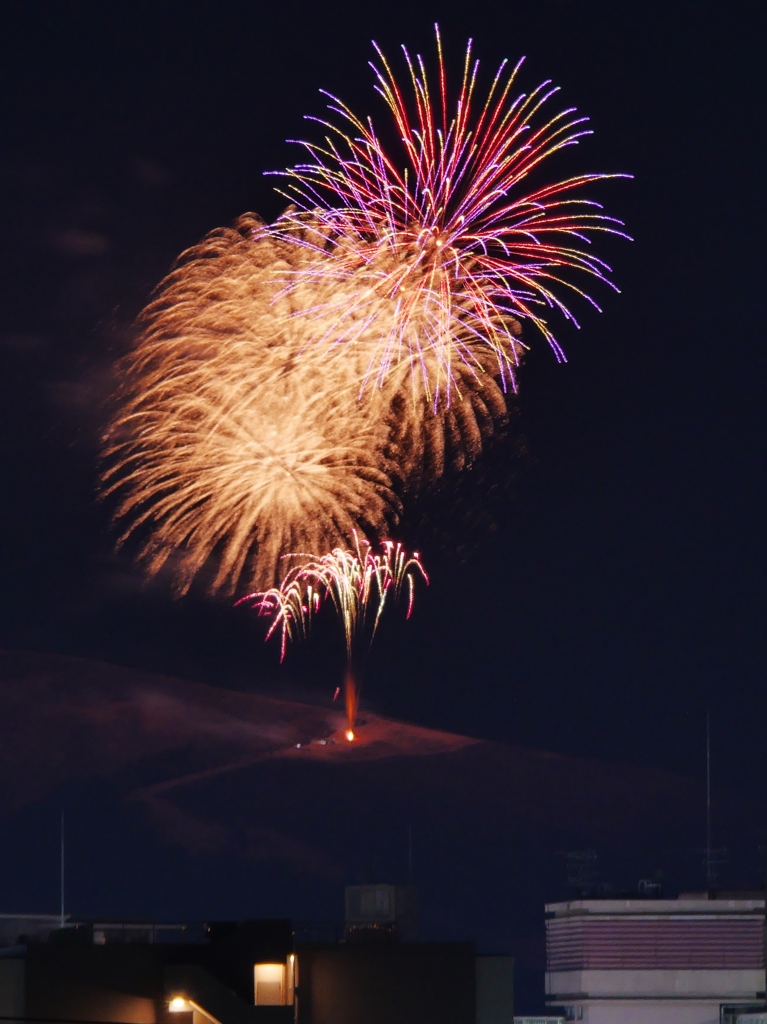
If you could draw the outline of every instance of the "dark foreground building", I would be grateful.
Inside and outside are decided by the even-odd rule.
[[[513,1019],[513,962],[511,957],[477,957],[472,943],[424,943],[400,939],[396,915],[381,920],[381,892],[377,894],[379,909],[367,929],[361,919],[339,933],[337,941],[302,941],[287,921],[254,921],[175,926],[134,923],[83,923],[55,929],[51,918],[25,918],[22,930],[11,938],[13,918],[0,919],[0,937],[7,944],[0,951],[0,1018],[9,1021],[121,1022],[125,1024],[507,1024]]]
[[[249,1021],[293,1024],[294,1012],[286,992],[288,966],[294,964],[292,929],[286,920],[175,926],[120,922],[76,924],[44,934],[22,933],[16,945],[0,950],[0,1016],[41,1020],[125,1022],[129,1024],[204,1024],[205,1020],[229,1024],[245,1024]],[[279,990],[272,982],[274,973],[279,976]]]
[[[299,975],[298,996],[298,1019],[301,1024],[385,1024],[420,1024],[424,1021],[433,1021],[437,1024],[473,1024],[476,1019],[476,958],[473,945],[468,943],[380,943],[352,944],[298,946]]]

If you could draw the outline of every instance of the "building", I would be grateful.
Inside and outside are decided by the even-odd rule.
[[[0,1021],[39,1020],[139,1024],[511,1024],[513,1017],[513,959],[508,956],[478,957],[471,942],[432,943],[402,940],[414,927],[413,893],[388,886],[355,887],[347,897],[348,919],[333,941],[303,941],[288,921],[214,922],[202,925],[131,922],[68,922],[64,928],[52,917],[0,918]]]
[[[342,942],[296,941],[298,972],[297,1021],[302,1024],[428,1024],[513,1024],[513,958],[509,956],[477,956],[473,943],[433,943],[416,941],[418,933],[416,901],[414,888],[384,884],[348,886],[345,893],[345,917]]]
[[[302,1024],[419,1024],[432,1021],[436,1024],[473,1024],[477,1023],[476,1004],[476,954],[472,943],[438,943],[356,942],[322,945],[298,946],[298,1021]]]
[[[160,925],[142,922],[95,922],[71,924],[57,930],[19,933],[14,943],[0,950],[0,1018],[121,1022],[128,1024],[159,1024],[170,1020],[177,1024],[294,1024],[293,970],[295,962],[292,931],[288,921],[256,921],[199,925]]]
[[[677,899],[586,899],[546,905],[547,963],[545,986],[548,1006],[563,1007],[564,1019],[600,1024],[732,1024],[756,1019],[765,1006],[765,898],[709,898],[707,894],[684,894]]]

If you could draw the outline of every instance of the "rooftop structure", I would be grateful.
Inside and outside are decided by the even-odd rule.
[[[417,938],[415,891],[412,887],[383,884],[347,886],[345,890],[345,931],[346,941],[377,941],[391,939],[411,941]]]

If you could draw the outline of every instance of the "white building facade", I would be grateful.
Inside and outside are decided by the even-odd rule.
[[[588,899],[546,905],[547,953],[546,993],[548,1005],[564,1008],[565,1019],[598,1024],[734,1024],[765,1006],[765,899],[711,899],[701,893],[675,899]]]

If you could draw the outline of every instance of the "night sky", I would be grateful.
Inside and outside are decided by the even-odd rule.
[[[622,294],[601,290],[602,315],[580,306],[581,331],[561,325],[566,365],[534,338],[509,433],[475,467],[408,512],[401,535],[420,548],[433,577],[410,622],[388,622],[369,661],[363,699],[371,710],[426,727],[563,754],[704,777],[706,708],[711,714],[714,781],[745,798],[762,798],[767,767],[764,629],[765,527],[765,262],[764,13],[757,3],[428,3],[68,3],[4,2],[0,7],[2,253],[0,316],[1,589],[0,644],[6,649],[74,655],[224,687],[328,701],[342,664],[341,638],[329,628],[281,666],[249,614],[197,593],[175,602],[164,580],[146,586],[127,554],[114,555],[108,510],[95,500],[99,440],[115,359],[132,343],[134,318],[179,252],[248,209],[272,219],[283,205],[265,174],[298,158],[285,139],[307,133],[302,115],[321,113],[324,87],[364,114],[380,109],[372,90],[371,38],[393,55],[400,42],[431,55],[435,19],[456,72],[469,35],[485,69],[526,54],[525,86],[550,76],[562,89],[562,101],[590,116],[595,134],[560,162],[563,170],[630,172],[635,180],[606,183],[594,192],[636,240],[602,245]],[[598,849],[603,837],[595,819],[588,844]]]

